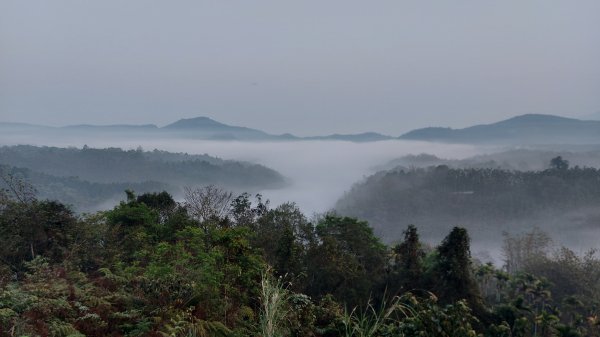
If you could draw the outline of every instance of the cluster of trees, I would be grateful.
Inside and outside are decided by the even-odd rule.
[[[569,162],[573,166],[588,167],[600,167],[600,152],[596,146],[584,146],[578,147],[569,146],[562,150],[556,149],[548,150],[543,148],[513,149],[501,152],[477,155],[462,159],[451,159],[441,158],[434,155],[423,153],[416,155],[408,155],[394,159],[380,166],[378,170],[388,170],[398,168],[423,168],[444,165],[454,168],[492,168],[508,170],[529,171],[537,171],[546,169],[553,158],[560,157],[569,158]]]
[[[61,203],[37,199],[29,186],[11,177],[3,177],[9,188],[0,195],[0,336],[318,336],[487,336],[600,336],[598,315],[600,263],[591,253],[582,257],[564,249],[558,256],[549,256],[544,248],[543,236],[506,237],[506,246],[521,253],[506,257],[513,267],[509,273],[489,265],[480,265],[470,257],[470,238],[464,228],[455,227],[437,247],[430,248],[420,241],[417,227],[409,226],[399,244],[390,247],[381,243],[366,222],[333,214],[323,215],[309,221],[293,203],[273,208],[258,195],[254,200],[248,193],[237,196],[214,187],[188,191],[186,203],[178,203],[166,192],[136,195],[127,190],[127,200],[110,210],[79,217]]]
[[[106,183],[92,182],[75,177],[63,177],[55,176],[28,169],[9,166],[0,164],[0,172],[11,175],[20,177],[28,182],[36,188],[36,193],[40,198],[52,200],[60,200],[61,203],[72,206],[75,211],[82,212],[96,211],[105,208],[104,204],[116,204],[121,198],[123,191],[127,189],[132,189],[143,193],[161,190],[167,190],[172,191],[176,189],[168,184],[152,181],[134,183],[130,182],[120,182]],[[0,180],[0,188],[5,187],[4,183]]]
[[[172,193],[179,193],[183,185],[200,186],[214,184],[237,190],[247,190],[282,187],[286,181],[278,172],[261,165],[221,159],[207,155],[191,155],[183,153],[172,153],[164,151],[125,150],[117,148],[97,149],[86,147],[80,149],[74,148],[41,147],[22,145],[0,147],[0,169],[19,175],[35,186],[41,198],[56,200],[74,206],[77,211],[88,211],[96,209],[98,205],[117,197],[126,189],[133,189],[140,192],[167,190]]]
[[[595,168],[569,167],[569,162],[559,156],[551,160],[550,168],[539,171],[515,171],[491,168],[453,168],[443,165],[425,168],[399,169],[380,172],[357,184],[337,202],[336,208],[340,213],[368,220],[375,227],[378,234],[387,237],[400,237],[400,232],[407,224],[414,223],[422,225],[424,237],[437,240],[439,233],[449,229],[449,224],[460,224],[477,234],[482,232],[487,235],[492,231],[519,231],[523,226],[542,222],[549,228],[571,222],[564,216],[569,212],[578,212],[582,218],[593,212],[600,200],[600,170]]]

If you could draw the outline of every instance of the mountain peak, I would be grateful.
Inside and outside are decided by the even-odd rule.
[[[416,140],[482,144],[483,143],[526,144],[598,144],[600,132],[600,121],[584,121],[577,119],[553,115],[535,114],[526,114],[490,124],[482,124],[460,129],[429,128],[412,130],[399,138]]]
[[[553,115],[541,114],[525,114],[523,115],[519,115],[497,123],[554,123],[579,121],[579,120],[571,118]]]
[[[165,126],[164,128],[173,129],[190,129],[207,128],[222,127],[226,125],[216,121],[208,117],[200,116],[200,117],[181,119],[171,124]]]

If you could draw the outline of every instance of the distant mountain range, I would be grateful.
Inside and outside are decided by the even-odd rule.
[[[22,136],[33,133],[37,135],[44,134],[66,136],[78,136],[103,135],[132,137],[141,136],[149,136],[217,140],[266,141],[315,140],[335,140],[359,142],[364,142],[393,139],[393,137],[373,132],[369,132],[357,134],[335,134],[323,136],[301,137],[290,134],[273,135],[260,130],[249,128],[224,124],[207,117],[195,117],[197,118],[181,119],[162,128],[152,124],[144,125],[73,125],[61,127],[53,127],[20,123],[0,123],[0,132]]]
[[[457,143],[472,143],[476,144],[489,143],[494,143],[515,145],[522,144],[600,144],[600,121],[582,120],[549,115],[533,114],[527,114],[490,124],[473,126],[461,129],[457,129],[437,127],[432,127],[414,130],[402,135],[399,139]]]
[[[581,120],[550,115],[526,114],[491,124],[477,125],[460,129],[437,127],[431,127],[413,130],[398,137],[394,137],[374,132],[369,132],[354,134],[335,134],[320,136],[301,137],[290,134],[275,135],[256,129],[224,124],[207,117],[199,117],[179,120],[162,128],[152,124],[144,125],[75,125],[60,127],[54,127],[17,123],[0,123],[0,131],[6,135],[25,136],[29,135],[72,136],[77,137],[95,135],[105,135],[117,137],[159,137],[218,140],[262,141],[335,140],[357,142],[367,142],[396,139],[441,142],[482,144],[482,143],[515,145],[522,144],[600,144],[600,120]]]

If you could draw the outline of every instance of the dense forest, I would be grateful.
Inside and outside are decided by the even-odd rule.
[[[452,168],[492,168],[509,170],[528,171],[535,171],[544,170],[549,167],[548,163],[555,157],[567,158],[571,166],[590,167],[600,167],[600,151],[597,146],[569,146],[561,150],[561,146],[554,146],[550,149],[545,149],[545,147],[538,145],[538,146],[526,148],[515,148],[504,151],[477,155],[463,159],[451,159],[441,158],[434,155],[424,153],[416,155],[408,155],[394,159],[384,164],[377,167],[378,170],[386,170],[395,169],[399,167],[404,169],[417,168],[423,168],[434,166],[445,165]]]
[[[404,227],[403,240],[392,246],[385,246],[373,233],[367,222],[330,213],[308,219],[292,202],[272,208],[261,196],[236,195],[213,186],[187,190],[185,202],[178,203],[166,192],[137,194],[126,190],[127,200],[109,210],[87,215],[76,215],[62,203],[37,198],[32,187],[17,177],[4,173],[2,178],[6,185],[0,199],[0,336],[315,336],[426,336],[430,337],[483,336],[600,336],[599,302],[600,298],[600,260],[591,252],[579,255],[565,248],[556,252],[548,252],[549,237],[540,231],[505,237],[505,265],[501,268],[471,258],[469,232],[461,227],[452,228],[437,246],[431,247],[420,240],[417,226]]]
[[[356,184],[338,202],[336,208],[340,213],[368,220],[374,227],[377,234],[389,238],[398,238],[407,224],[419,224],[424,238],[440,239],[439,235],[453,226],[460,224],[474,233],[490,237],[500,235],[502,231],[517,232],[533,225],[543,225],[546,231],[562,231],[576,227],[581,230],[595,228],[598,217],[597,206],[600,202],[600,170],[595,168],[569,167],[569,162],[561,157],[556,157],[547,164],[547,169],[536,171],[520,171],[497,168],[453,168],[443,165],[420,168],[399,168],[377,173]]]
[[[234,190],[251,190],[282,187],[286,183],[285,178],[276,171],[261,165],[229,160],[225,160],[207,155],[193,155],[155,150],[151,151],[135,150],[124,150],[117,148],[95,149],[87,147],[79,148],[38,147],[25,145],[0,147],[0,169],[19,175],[33,184],[38,191],[40,198],[57,200],[73,206],[79,211],[93,210],[103,203],[117,198],[126,189],[133,189],[140,192],[167,190],[171,193],[181,193],[184,186],[197,186],[215,184]]]

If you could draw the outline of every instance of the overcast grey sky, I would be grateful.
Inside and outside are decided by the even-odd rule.
[[[348,1],[222,0],[206,1],[96,0],[0,0],[0,120],[55,125],[87,123],[153,123],[162,125],[178,119],[203,115],[231,124],[249,126],[276,133],[290,132],[303,135],[337,132],[376,131],[396,135],[413,128],[434,125],[463,126],[528,113],[547,113],[576,116],[600,112],[600,0],[531,1],[515,0],[489,1]]]

